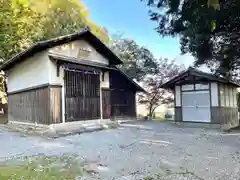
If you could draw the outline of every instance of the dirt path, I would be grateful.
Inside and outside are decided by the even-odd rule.
[[[240,134],[222,134],[214,130],[209,130],[198,128],[179,128],[167,123],[143,123],[137,125],[141,128],[129,127],[121,127],[117,129],[71,136],[55,139],[45,139],[34,137],[23,137],[16,133],[7,132],[4,130],[0,130],[0,142],[4,145],[0,152],[0,159],[4,160],[8,158],[23,156],[43,155],[50,156],[60,156],[63,154],[74,154],[89,173],[88,179],[133,179],[137,177],[141,178],[156,173],[166,178],[170,177],[173,180],[175,176],[181,179],[200,179],[213,180],[218,179],[235,180],[239,178],[240,158]]]

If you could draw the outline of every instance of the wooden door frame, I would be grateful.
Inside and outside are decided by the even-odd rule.
[[[62,66],[61,69],[61,71],[60,71],[62,75],[63,76],[59,76],[62,77],[62,123],[65,123],[66,114],[65,103],[65,70]]]
[[[84,111],[79,113],[83,113],[81,118],[78,114],[76,117],[73,117],[73,121],[75,122],[79,121],[94,120],[102,119],[102,98],[101,81],[101,72],[97,73],[92,73],[99,77],[99,81],[97,77],[96,82],[100,82],[99,83],[97,87],[99,88],[99,95],[95,96],[99,98],[99,101],[97,105],[95,105],[99,108],[96,108],[98,112],[95,113],[98,113],[94,115],[96,115],[96,118],[92,117],[86,117],[88,116]],[[64,69],[63,74],[64,74],[63,83],[63,89],[64,89],[62,94],[64,97],[64,111],[63,116],[64,114],[64,120],[63,122],[71,123],[71,121],[68,121],[67,116],[67,112],[66,107],[67,109],[66,94],[66,83],[67,79],[66,74],[67,71],[72,71],[74,77],[75,72],[83,73],[82,74],[83,77],[84,75],[84,73],[79,70],[70,70]],[[91,104],[89,104],[87,103],[88,101],[85,102],[86,99],[85,98],[84,102],[88,104],[86,107]],[[87,109],[91,111],[91,108],[87,108]],[[87,94],[86,98],[88,97],[88,95]],[[80,101],[76,100],[74,101],[78,101],[78,102]],[[89,75],[90,74],[86,75],[89,76]],[[89,97],[93,97],[91,96],[89,96]],[[79,119],[79,120],[76,119],[80,118]],[[69,92],[72,93],[74,92]],[[70,98],[72,97],[67,97]],[[72,106],[67,106],[70,107]],[[88,82],[87,80],[86,82]],[[75,85],[76,87],[76,84]],[[80,96],[79,97],[80,99]]]

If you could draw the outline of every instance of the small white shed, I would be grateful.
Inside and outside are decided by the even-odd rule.
[[[218,77],[212,74],[200,71],[193,68],[189,68],[189,69],[178,76],[174,78],[162,85],[162,88],[174,90],[175,108],[175,121],[182,122],[196,122],[218,124],[224,125],[227,124],[233,126],[238,126],[239,124],[238,112],[237,99],[237,87],[240,87],[237,83],[224,78]]]

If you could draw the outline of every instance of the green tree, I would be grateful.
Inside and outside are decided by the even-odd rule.
[[[68,34],[79,31],[82,27],[87,27],[96,35],[107,44],[109,40],[107,31],[90,20],[89,16],[89,12],[87,8],[81,1],[75,0],[1,0],[1,5],[0,9],[1,13],[0,18],[0,31],[1,37],[0,45],[1,49],[0,52],[0,56],[5,60],[9,58],[13,55],[25,49],[35,42],[59,36]]]
[[[240,35],[239,31],[240,17],[240,1],[236,0],[221,1],[217,0],[182,0],[184,1],[176,0],[146,0],[150,8],[150,16],[151,20],[158,22],[157,32],[163,36],[167,36],[180,37],[181,50],[184,53],[190,52],[196,59],[195,64],[196,66],[204,64],[208,65],[215,72],[223,75],[229,78],[232,78],[238,74],[236,73],[240,66],[239,60],[240,56]]]
[[[1,5],[0,9],[0,59],[1,63],[10,58],[15,54],[20,52],[24,50],[34,43],[38,41],[47,40],[47,39],[76,32],[83,28],[87,27],[104,42],[108,44],[109,39],[107,30],[98,25],[91,21],[89,17],[89,12],[86,6],[79,0],[0,0]],[[0,91],[6,91],[6,78],[0,81]],[[4,74],[1,74],[1,77],[4,77]]]
[[[1,5],[0,8],[0,45],[0,59],[5,59],[6,55],[7,57],[7,52],[10,51],[11,47],[11,39],[13,39],[14,30],[15,30],[13,26],[12,25],[12,19],[11,2],[9,1],[4,0],[0,0]]]
[[[156,108],[162,104],[168,104],[172,102],[173,97],[171,92],[167,90],[161,89],[160,87],[165,81],[182,72],[186,68],[182,65],[178,65],[173,61],[166,59],[159,59],[155,58],[151,51],[147,48],[139,45],[132,39],[122,38],[122,35],[116,35],[115,40],[112,42],[111,47],[116,54],[122,59],[124,63],[120,65],[120,69],[124,72],[131,78],[136,80],[143,86],[147,93],[142,93],[138,94],[138,101],[140,104],[144,104],[147,108],[149,112],[149,116],[153,115]]]
[[[157,60],[153,55],[150,50],[149,50],[145,47],[138,45],[135,41],[131,39],[123,38],[121,36],[112,41],[111,48],[118,56],[124,63],[118,67],[131,78],[140,81],[148,74],[155,74],[158,69],[157,66]]]

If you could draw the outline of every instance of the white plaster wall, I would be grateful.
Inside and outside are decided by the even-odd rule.
[[[54,47],[49,49],[49,52],[55,54],[64,56],[77,58],[91,61],[105,64],[109,64],[109,62],[107,59],[97,52],[95,48],[90,45],[87,41],[81,40],[77,40],[69,43]],[[81,48],[86,50],[90,52],[87,52],[81,51]]]
[[[36,86],[49,83],[49,73],[48,58],[47,53],[43,52],[39,53],[38,53],[22,62],[14,67],[8,71],[8,92],[18,91],[19,90]]]
[[[53,61],[49,60],[49,64],[50,74],[49,72],[50,78],[50,83],[53,84],[59,84],[64,85],[64,70],[62,66],[60,67],[59,76],[58,78],[57,75],[57,67],[55,61]],[[104,74],[104,78],[105,79],[101,80],[100,85],[101,88],[108,88],[110,87],[109,76],[109,72],[105,72]],[[81,67],[84,68],[84,66]]]
[[[64,71],[62,67],[60,67],[59,71],[59,75],[57,78],[57,67],[56,62],[49,59],[48,62],[49,69],[50,73],[49,74],[50,84],[62,84],[63,86],[64,76]]]
[[[211,85],[211,100],[212,106],[219,106],[218,91],[218,84],[216,82],[212,82]]]
[[[175,98],[176,106],[181,106],[181,87],[179,86],[175,86]]]
[[[100,83],[101,88],[109,88],[110,87],[109,78],[109,72],[104,72],[104,79],[102,79],[101,84]]]

